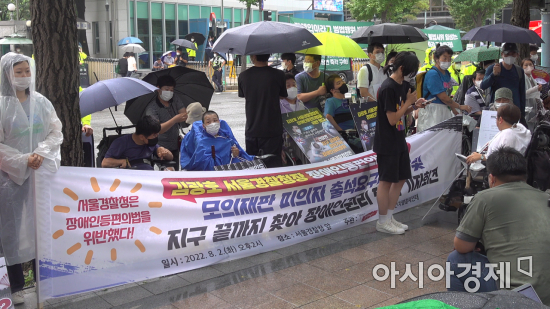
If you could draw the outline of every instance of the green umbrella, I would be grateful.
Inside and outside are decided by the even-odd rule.
[[[494,60],[500,58],[500,48],[496,47],[481,46],[473,49],[467,50],[459,54],[454,60],[456,62],[466,61],[475,62],[480,62],[488,60]]]
[[[410,51],[415,53],[421,64],[423,62],[426,56],[426,50],[428,47],[428,41],[423,41],[425,42],[408,43],[404,44],[388,44],[385,49],[387,54],[388,52],[394,51],[398,52],[405,51]]]
[[[0,40],[0,45],[10,45],[29,44],[33,44],[32,40],[26,38],[18,37],[6,37]]]

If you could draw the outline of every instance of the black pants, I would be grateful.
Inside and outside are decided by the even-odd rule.
[[[173,161],[177,162],[176,163],[176,166],[173,168],[177,171],[181,170],[180,169],[180,150],[171,150],[171,152],[173,155]]]
[[[268,168],[282,167],[282,160],[281,155],[282,151],[283,139],[281,135],[273,137],[245,137],[246,147],[246,151],[248,154],[256,156],[261,155],[272,154],[275,156],[263,160],[265,164]]]
[[[8,276],[10,283],[11,292],[12,294],[18,292],[22,290],[25,284],[25,280],[23,270],[22,264],[16,264],[11,266],[7,266],[7,270]],[[32,263],[32,268],[35,281],[36,281],[36,269],[35,260],[33,260]]]
[[[212,79],[215,84],[217,88],[216,90],[221,91],[223,90],[222,79],[222,71],[218,70],[214,70],[214,74],[212,75]]]

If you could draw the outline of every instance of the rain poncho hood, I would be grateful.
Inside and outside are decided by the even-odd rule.
[[[241,148],[228,125],[224,120],[220,120],[220,127],[218,137],[214,137],[206,132],[201,121],[197,121],[193,123],[191,130],[183,139],[180,151],[181,155],[180,161],[182,170],[195,171],[213,171],[215,166],[244,161],[250,161],[254,159],[254,156],[249,155]],[[231,148],[234,144],[240,151],[239,158],[231,158]],[[212,156],[211,146],[215,146],[215,160]]]
[[[0,203],[0,253],[4,254],[8,265],[21,263],[35,258],[34,210],[30,177],[32,169],[28,165],[28,159],[30,155],[37,154],[45,158],[41,167],[54,172],[60,167],[60,146],[63,140],[61,130],[62,126],[50,101],[35,91],[35,72],[34,63],[30,58],[20,54],[8,53],[1,58],[0,63],[0,173],[0,199],[4,202]],[[30,84],[26,91],[28,97],[26,101],[20,102],[16,96],[14,65],[25,61],[29,63],[31,75]]]

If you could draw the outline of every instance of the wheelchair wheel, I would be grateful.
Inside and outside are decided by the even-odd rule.
[[[467,157],[468,156],[471,154],[472,150],[472,145],[469,137],[465,134],[463,134],[462,137],[461,149],[461,154]]]

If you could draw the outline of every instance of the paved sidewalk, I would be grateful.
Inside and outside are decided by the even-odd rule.
[[[426,271],[431,264],[443,265],[453,246],[454,231],[457,226],[456,213],[447,213],[435,208],[424,221],[420,220],[432,204],[426,204],[397,214],[395,218],[408,224],[410,230],[404,235],[390,235],[376,232],[374,221],[278,250],[157,279],[60,299],[50,300],[45,305],[45,309],[94,308],[170,309],[181,308],[273,308],[374,308],[390,305],[416,296],[445,290],[444,281],[434,282],[429,279]],[[395,269],[399,271],[394,289],[390,288],[390,279],[380,282],[376,281],[371,273],[375,265],[383,264],[390,268],[391,262],[395,262]],[[412,274],[417,275],[419,262],[424,262],[424,288],[420,289],[416,283],[409,278],[402,282],[398,281],[405,273],[407,262],[411,265]],[[28,306],[17,306],[16,309],[36,308],[36,296],[30,289],[26,297]]]

